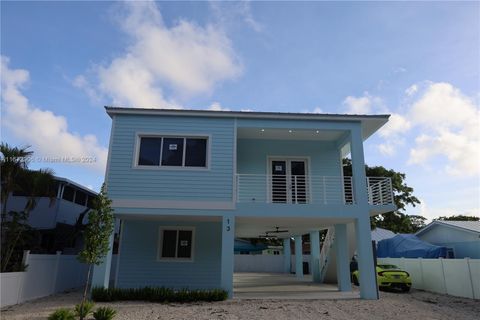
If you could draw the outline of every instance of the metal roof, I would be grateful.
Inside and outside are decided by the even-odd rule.
[[[377,227],[375,229],[371,231],[371,236],[374,241],[378,242],[382,240],[391,238],[395,236],[396,234],[390,230]]]
[[[340,122],[351,121],[358,121],[362,122],[362,131],[363,139],[365,140],[385,124],[390,116],[389,114],[371,115],[343,114],[313,113],[268,112],[238,111],[225,111],[182,109],[168,109],[146,108],[125,108],[121,107],[105,106],[107,114],[111,117],[122,114],[141,115],[172,116],[210,117],[225,118],[252,119],[266,119],[289,120],[318,121],[336,121]]]
[[[480,233],[480,221],[451,221],[435,220],[419,231],[416,233],[419,234],[424,232],[430,228],[435,225],[442,225],[455,228],[460,229],[466,230],[471,232]]]
[[[55,176],[54,179],[61,182],[72,185],[84,191],[84,192],[88,193],[92,195],[98,195],[98,193],[89,188],[84,186],[69,179],[61,177]]]

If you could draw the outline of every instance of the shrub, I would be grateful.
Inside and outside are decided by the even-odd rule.
[[[48,320],[75,320],[75,316],[73,312],[71,310],[63,308],[59,309],[58,309],[54,312],[48,317]]]
[[[94,306],[94,302],[90,301],[85,301],[85,302],[78,304],[75,307],[75,315],[81,320],[85,319],[92,311]]]
[[[163,302],[186,302],[205,301],[209,302],[226,300],[229,294],[224,290],[220,289],[204,290],[190,290],[186,289],[178,290],[174,290],[170,288],[158,287],[130,288],[109,288],[97,287],[92,289],[92,300],[99,302],[124,301],[138,301]]]
[[[116,311],[113,309],[109,307],[99,307],[93,314],[93,316],[95,320],[110,320],[114,318],[116,314]]]

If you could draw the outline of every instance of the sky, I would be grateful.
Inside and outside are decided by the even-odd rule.
[[[480,215],[480,2],[134,2],[9,2],[1,1],[1,141],[17,146],[30,145],[36,156],[29,165],[33,168],[53,167],[55,173],[98,191],[104,178],[111,123],[103,107],[107,105],[132,107],[291,112],[372,114],[392,114],[389,123],[365,143],[366,162],[370,165],[379,165],[405,173],[407,183],[422,202],[419,206],[407,208],[406,213],[422,215],[430,219],[440,216],[457,214]]]

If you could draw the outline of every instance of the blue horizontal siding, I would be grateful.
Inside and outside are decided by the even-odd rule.
[[[145,199],[168,200],[224,201],[231,201],[233,189],[233,159],[234,137],[234,119],[229,119],[162,116],[163,117],[128,115],[118,115],[113,118],[114,126],[108,175],[108,188],[109,196],[113,199]],[[178,135],[198,134],[211,136],[210,145],[210,168],[196,170],[177,168],[179,169],[136,169],[132,168],[133,161],[135,154],[136,133],[164,133]]]
[[[131,288],[147,286],[160,286],[174,288],[206,289],[208,288],[220,288],[221,252],[221,222],[202,222],[148,221],[124,220],[119,260],[117,286],[123,288]],[[157,261],[159,230],[161,226],[184,226],[195,227],[194,252],[194,262],[173,262]]]

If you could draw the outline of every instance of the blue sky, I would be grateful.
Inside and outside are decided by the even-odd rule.
[[[415,208],[408,208],[407,213],[424,215],[430,218],[453,214],[479,214],[480,182],[479,130],[480,70],[480,10],[478,2],[393,2],[248,2],[234,3],[204,2],[116,3],[110,2],[1,2],[2,101],[2,140],[14,145],[31,145],[36,154],[43,157],[67,156],[71,157],[88,156],[96,158],[94,164],[44,162],[45,158],[32,163],[32,167],[52,167],[56,173],[98,190],[102,182],[111,121],[103,110],[103,105],[298,112],[352,113],[392,113],[390,124],[365,144],[366,158],[369,165],[380,165],[407,173],[407,180],[424,204]]]

